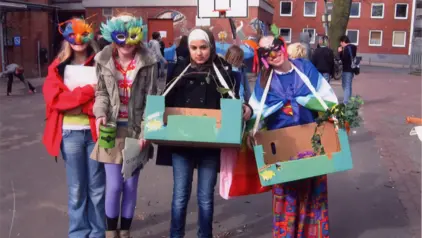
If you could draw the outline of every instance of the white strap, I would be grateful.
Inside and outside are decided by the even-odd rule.
[[[230,96],[234,99],[235,99],[235,95],[234,94],[227,84],[227,83],[224,79],[220,72],[215,64],[216,63],[213,63],[213,67],[220,82],[223,87],[229,90],[228,92],[229,96]]]
[[[182,72],[172,83],[165,91],[165,92],[161,95],[165,97],[170,91],[177,83],[180,79],[185,73],[191,65],[190,63]]]
[[[291,64],[296,73],[297,73],[302,80],[322,106],[324,110],[328,110],[329,108],[325,102],[321,97],[316,91],[316,90],[311,83],[308,77],[295,66],[295,65]],[[271,70],[270,76],[268,80],[262,97],[260,103],[255,123],[252,131],[252,135],[255,135],[258,129],[259,124],[265,102],[270,86],[273,74],[273,70]],[[334,116],[333,119],[336,123],[337,120]]]
[[[302,80],[312,93],[322,106],[325,109],[323,110],[328,110],[329,108],[325,102],[321,97],[316,91],[316,90],[312,84],[311,83],[308,77],[302,72],[293,64],[291,64],[293,68]]]
[[[257,132],[260,121],[267,96],[268,92],[269,92],[270,86],[272,79],[274,70],[272,68],[271,71],[265,87],[260,103],[257,114],[254,126],[252,131],[252,135],[255,136],[256,132]]]
[[[308,77],[302,72],[293,64],[291,64],[294,69],[299,76],[312,93],[322,106],[326,112],[329,108],[325,102],[321,97],[314,87],[311,83]],[[335,116],[331,116],[334,121],[334,124],[337,131],[338,129],[338,121],[336,117]]]

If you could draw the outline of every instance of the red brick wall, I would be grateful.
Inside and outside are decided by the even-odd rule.
[[[114,8],[113,11],[114,13],[118,12],[122,12],[126,11],[134,14],[134,15],[142,17],[146,22],[148,18],[155,18],[156,16],[164,11],[169,10],[179,11],[181,13],[185,16],[185,21],[181,22],[175,24],[174,31],[175,38],[183,34],[182,28],[189,30],[195,27],[196,16],[197,12],[197,7],[134,7],[129,9],[121,8]],[[252,19],[257,18],[269,24],[271,23],[272,19],[272,14],[265,11],[256,7],[250,7],[249,12],[249,18],[236,18],[236,24],[239,24],[239,21],[243,21],[244,27],[244,32],[246,36],[254,35],[256,34],[250,26],[249,24]],[[216,18],[211,20],[211,24],[213,33],[217,36],[218,32],[225,30],[230,34],[231,30],[228,19],[220,19]],[[99,29],[100,23],[105,22],[106,18],[102,16],[102,8],[86,8],[86,15],[89,16],[97,14],[92,20],[95,24],[95,28]]]
[[[398,54],[408,54],[408,44],[410,36],[410,29],[412,13],[412,0],[392,0],[384,1],[368,0],[364,1],[360,0],[352,0],[355,2],[361,2],[361,14],[360,18],[350,18],[348,28],[349,29],[359,30],[359,43],[358,48],[360,53]],[[299,35],[304,27],[315,28],[317,33],[324,34],[324,30],[322,22],[322,15],[324,12],[324,5],[323,1],[317,1],[317,17],[304,17],[303,11],[304,5],[304,0],[293,0],[293,8],[292,17],[280,16],[280,0],[270,0],[275,10],[273,21],[279,27],[288,28],[292,28],[292,42],[296,42],[299,41]],[[394,19],[395,9],[395,3],[409,3],[408,20],[398,20]],[[399,31],[407,31],[406,48],[401,48],[393,47],[392,44],[393,31]],[[383,30],[383,42],[382,47],[373,46],[369,46],[369,30]],[[378,3],[384,3],[384,19],[371,19],[371,2]]]

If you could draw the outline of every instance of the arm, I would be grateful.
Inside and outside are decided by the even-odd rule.
[[[57,74],[55,70],[55,66],[50,67],[49,72],[45,80],[43,87],[43,93],[46,104],[51,108],[57,110],[61,111],[65,111],[73,109],[86,103],[93,98],[95,93],[94,89],[91,85],[87,85],[83,87],[78,87],[71,91],[66,91],[61,84],[64,84],[57,78]]]
[[[98,79],[97,90],[95,94],[95,102],[93,106],[93,113],[97,119],[102,117],[106,117],[107,116],[108,108],[109,108],[110,100],[107,90],[106,86],[105,81],[101,73],[101,66],[97,64],[97,71]]]
[[[317,60],[317,51],[318,53],[317,49],[314,53],[313,55],[312,53],[311,61],[314,66],[316,66]]]
[[[95,116],[93,112],[94,100],[92,100],[87,103],[83,105],[82,109],[82,113],[87,115],[91,117],[95,117]]]
[[[161,53],[161,51],[160,44],[155,42],[152,45],[152,49],[154,53],[159,58],[157,59],[161,62],[166,62],[166,60]]]

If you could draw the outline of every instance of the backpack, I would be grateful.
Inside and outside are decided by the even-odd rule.
[[[351,67],[352,71],[355,75],[359,75],[360,73],[360,60],[358,60],[358,57],[353,57],[352,53],[350,47],[348,51],[351,59]]]

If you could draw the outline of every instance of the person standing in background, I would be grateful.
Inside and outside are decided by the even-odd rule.
[[[158,66],[161,66],[161,63],[167,64],[167,60],[164,57],[163,53],[161,51],[161,47],[160,40],[161,42],[161,37],[159,32],[153,32],[152,35],[152,39],[148,44],[149,49],[151,50],[154,55],[154,56],[158,63]],[[160,69],[160,67],[157,68]]]
[[[26,90],[30,93],[34,93],[36,92],[35,88],[29,81],[25,80],[23,73],[24,72],[24,68],[17,64],[13,63],[6,66],[5,71],[0,73],[0,77],[5,76],[9,77],[8,78],[7,87],[7,96],[11,96],[12,87],[14,76],[15,76],[20,79],[21,82],[25,84]]]
[[[355,45],[351,44],[349,38],[345,35],[340,37],[340,46],[338,49],[339,54],[343,65],[342,82],[342,86],[344,93],[344,98],[343,103],[347,104],[352,94],[352,82],[354,77],[354,73],[352,67],[352,61],[356,56],[357,52],[357,48]]]
[[[334,73],[334,53],[328,46],[328,36],[324,36],[319,39],[318,47],[314,52],[311,60],[314,65],[327,81],[330,82],[331,78]]]
[[[104,39],[101,33],[101,31],[98,31],[97,34],[96,40],[98,45],[101,51],[105,46],[106,46],[110,44],[107,40]]]
[[[185,34],[181,39],[177,48],[176,47],[176,51],[177,59],[180,60],[184,60],[190,57],[190,55],[188,45],[188,38]]]

